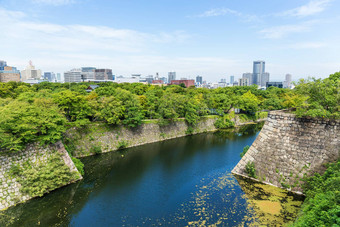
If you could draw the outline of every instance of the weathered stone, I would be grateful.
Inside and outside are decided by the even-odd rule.
[[[292,114],[281,111],[273,111],[269,113],[268,119],[257,138],[248,151],[241,160],[235,167],[232,172],[246,176],[245,165],[249,162],[254,162],[257,175],[266,175],[266,179],[264,183],[272,182],[273,185],[280,187],[284,184],[292,187],[292,191],[298,192],[302,192],[301,187],[295,184],[295,182],[304,183],[301,181],[304,176],[309,176],[315,172],[321,173],[325,171],[324,163],[335,162],[339,157],[340,137],[340,126],[340,120],[322,120],[310,118],[297,118]],[[290,119],[289,126],[285,119]]]

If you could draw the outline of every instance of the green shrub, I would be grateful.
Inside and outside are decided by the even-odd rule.
[[[230,128],[234,126],[234,122],[233,122],[229,119],[226,117],[219,117],[215,122],[214,124],[216,128],[221,129],[225,129]]]
[[[97,146],[95,145],[91,147],[91,153],[100,154],[102,153],[102,149],[101,146]]]
[[[120,140],[122,141],[118,141],[117,149],[123,149],[127,147],[128,146],[128,142],[124,140]]]
[[[193,127],[189,126],[186,131],[185,133],[186,135],[190,135],[193,134],[194,130]]]
[[[13,163],[10,168],[9,171],[10,175],[17,175],[21,172],[21,168],[19,164],[15,164]]]
[[[250,160],[246,165],[246,172],[249,176],[253,178],[257,178],[256,173],[255,165],[254,162],[250,162]]]
[[[22,186],[20,190],[23,193],[27,193],[32,197],[41,196],[49,192],[67,184],[74,180],[79,179],[79,176],[77,172],[71,172],[70,169],[63,161],[60,154],[56,153],[50,156],[46,162],[37,164],[39,165],[32,166],[24,164],[24,166],[17,171],[10,173],[12,176],[17,178],[17,180]]]
[[[73,157],[71,157],[71,158],[77,169],[81,174],[82,175],[84,175],[84,165],[81,161],[80,159]]]
[[[340,162],[338,159],[337,163],[330,164],[327,169],[323,175],[318,174],[318,173],[311,177],[306,180],[306,184],[304,186],[304,193],[306,194],[306,198],[301,210],[302,210],[300,216],[294,224],[294,226],[302,227],[303,226],[340,226],[340,194],[339,190],[340,186]]]
[[[248,144],[247,147],[246,145],[243,149],[243,151],[240,155],[241,158],[244,156],[249,149],[250,148]]]

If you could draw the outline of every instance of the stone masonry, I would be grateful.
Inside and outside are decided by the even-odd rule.
[[[265,183],[280,187],[286,188],[298,193],[302,193],[303,178],[311,175],[315,173],[323,173],[326,168],[324,164],[334,162],[339,158],[340,146],[340,120],[315,119],[311,118],[298,118],[293,114],[282,111],[273,111],[268,114],[268,119],[258,136],[245,155],[232,171],[235,174],[247,176],[246,169],[246,164],[252,161],[255,165],[257,179]]]
[[[46,161],[53,151],[56,151],[62,154],[62,158],[68,167],[69,165],[70,171],[77,171],[70,157],[61,142],[57,142],[56,144],[43,147],[33,144],[28,145],[24,150],[18,152],[12,153],[8,153],[4,152],[0,153],[0,211],[14,205],[31,199],[29,195],[20,193],[21,185],[15,180],[17,179],[9,177],[9,172],[13,164],[21,165],[29,160],[32,165]]]

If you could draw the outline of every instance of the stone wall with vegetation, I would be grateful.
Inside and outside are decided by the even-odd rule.
[[[61,142],[57,142],[56,144],[43,147],[36,144],[27,145],[26,149],[16,152],[0,152],[0,211],[14,205],[28,200],[35,197],[40,196],[48,192],[82,178],[77,170],[66,150]]]
[[[208,116],[210,117],[205,117],[200,120],[195,127],[188,126],[184,119],[179,119],[166,125],[161,126],[156,120],[152,120],[146,121],[141,125],[135,128],[131,128],[124,126],[112,126],[102,123],[91,124],[82,128],[73,128],[67,131],[64,143],[67,149],[72,152],[72,156],[81,157],[99,153],[113,151],[118,149],[136,146],[144,144],[151,143],[184,136],[194,134],[216,130],[215,123],[217,116]]]
[[[302,192],[303,179],[316,173],[323,173],[326,168],[324,164],[337,161],[339,157],[340,147],[340,120],[331,120],[311,118],[298,118],[293,114],[282,111],[273,111],[268,114],[268,119],[258,136],[245,155],[233,170],[233,173],[254,178],[266,183],[281,187],[290,189],[296,192]]]

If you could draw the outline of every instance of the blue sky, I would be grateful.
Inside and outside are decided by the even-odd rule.
[[[35,0],[0,0],[0,58],[22,70],[31,59],[36,67],[46,71],[63,72],[70,69],[85,66],[112,68],[114,74],[127,76],[133,73],[140,73],[144,75],[159,73],[163,76],[170,71],[176,71],[178,76],[193,78],[197,75],[202,75],[206,81],[216,81],[234,74],[237,79],[245,72],[251,72],[253,60],[266,60],[266,71],[270,72],[272,81],[283,80],[285,73],[293,74],[293,79],[312,77],[323,77],[340,70],[340,0],[185,0]]]

